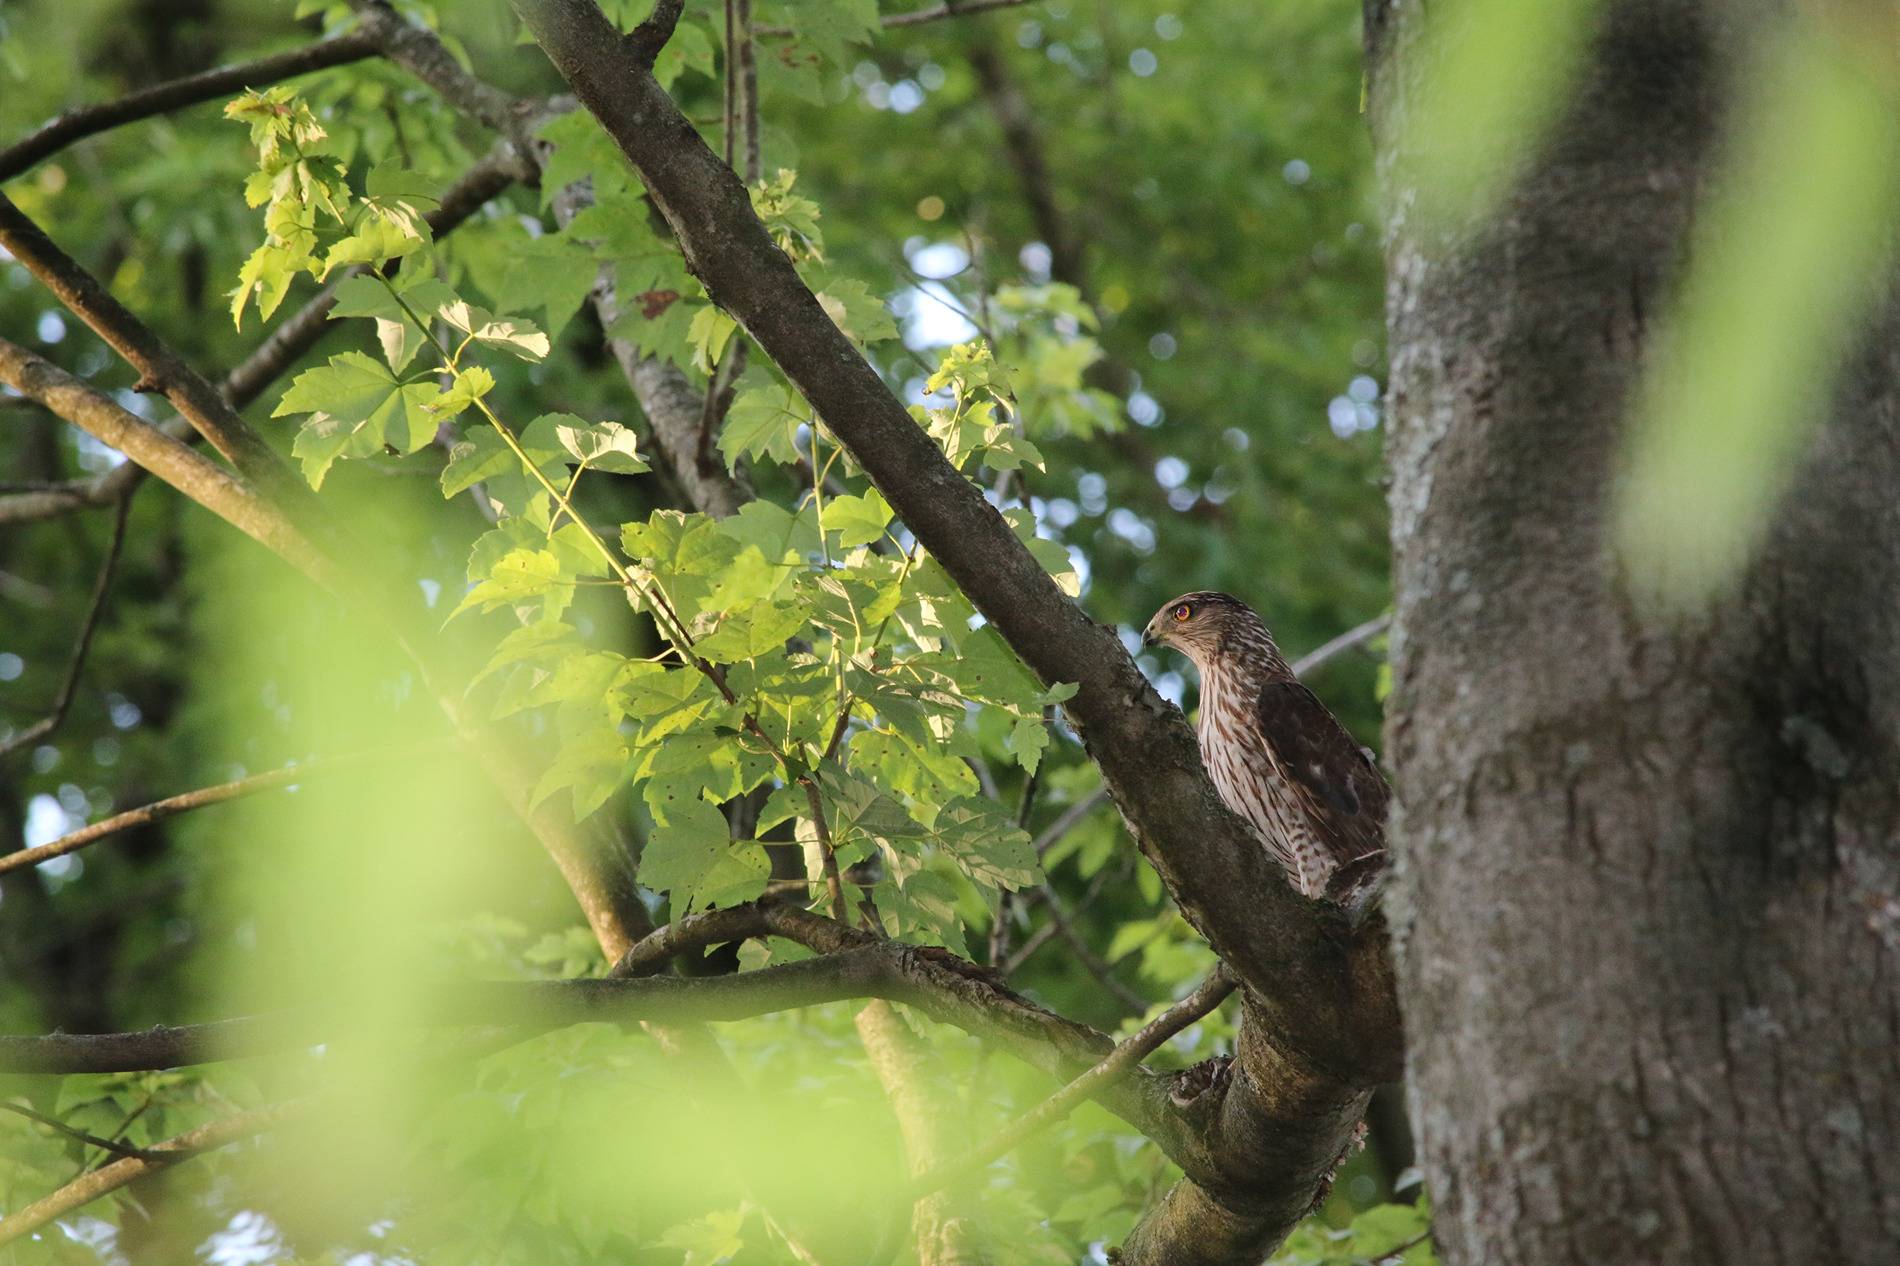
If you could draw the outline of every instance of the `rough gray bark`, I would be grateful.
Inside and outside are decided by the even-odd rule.
[[[1416,3],[1367,3],[1375,127],[1389,184],[1390,440],[1397,618],[1388,748],[1399,774],[1393,914],[1416,1124],[1447,1261],[1890,1263],[1900,1242],[1900,800],[1895,774],[1900,732],[1900,353],[1893,318],[1882,317],[1848,367],[1762,553],[1737,592],[1693,625],[1669,627],[1638,617],[1620,595],[1605,535],[1623,417],[1653,315],[1666,306],[1721,131],[1725,80],[1776,6],[1715,0],[1613,0],[1556,132],[1481,238],[1450,246],[1406,220],[1395,127],[1416,84],[1415,38],[1434,10]]]

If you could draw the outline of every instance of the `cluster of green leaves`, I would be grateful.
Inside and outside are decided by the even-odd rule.
[[[479,486],[498,521],[472,548],[467,590],[453,612],[503,613],[509,623],[476,681],[495,720],[530,711],[550,721],[560,743],[533,796],[565,795],[582,818],[631,786],[652,824],[639,878],[684,911],[759,897],[771,870],[763,839],[773,832],[804,844],[812,880],[834,861],[870,892],[890,932],[963,948],[962,927],[1000,891],[1035,883],[1039,872],[1025,832],[982,790],[968,762],[981,754],[974,717],[994,713],[1008,729],[1002,746],[1032,773],[1049,743],[1047,713],[1068,692],[1042,688],[894,518],[877,489],[843,490],[856,468],[797,394],[762,371],[738,393],[717,442],[727,461],[807,462],[815,477],[794,508],[756,500],[726,521],[668,508],[622,526],[614,543],[583,519],[573,501],[584,472],[644,473],[634,434],[619,424],[546,413],[515,432],[486,404],[497,377],[482,361],[494,354],[536,363],[550,352],[549,337],[528,320],[471,305],[431,265],[425,226],[338,182],[326,194],[342,233],[357,209],[376,230],[342,237],[328,253],[366,266],[339,285],[334,317],[372,320],[383,359],[348,351],[297,377],[276,412],[306,417],[293,448],[314,487],[337,458],[414,453],[459,421],[440,484],[450,498]],[[557,188],[575,149],[588,156],[596,203],[569,227],[573,239],[604,246],[621,290],[662,285],[678,297],[673,354],[708,376],[727,354],[735,323],[699,295],[644,213],[601,211],[641,195],[616,161],[621,183],[600,176],[597,128],[555,121],[556,157],[543,188]],[[1010,418],[1007,377],[984,345],[955,347],[927,385],[949,401],[915,413],[958,468],[1008,471],[1043,459]],[[896,325],[861,281],[824,276],[819,210],[782,170],[754,189],[755,209],[846,331],[867,345],[893,338]],[[667,646],[659,656],[635,658],[565,619],[579,588],[613,584],[652,618]],[[283,164],[274,119],[305,117],[294,96],[243,99],[266,173]],[[1010,520],[1049,569],[1074,581],[1070,560],[1018,506]],[[749,837],[735,840],[723,807],[752,796],[759,804]],[[296,246],[312,260],[324,236],[311,230]],[[408,262],[392,279],[382,267],[398,258]]]
[[[245,183],[245,200],[253,207],[263,206],[266,239],[245,262],[232,295],[233,322],[241,325],[244,308],[254,299],[260,316],[267,320],[281,303],[297,274],[307,273],[321,280],[339,266],[386,261],[406,254],[427,242],[427,227],[418,204],[435,202],[434,187],[397,167],[383,164],[370,172],[360,197],[349,188],[345,166],[334,157],[327,133],[308,104],[287,86],[246,93],[226,106],[226,116],[248,124],[260,166]],[[330,224],[340,229],[320,259],[317,254],[321,235]]]
[[[15,1100],[63,1123],[68,1129],[130,1149],[148,1148],[241,1110],[258,1107],[264,1098],[256,1081],[240,1069],[223,1068],[209,1078],[200,1069],[71,1076],[61,1079],[56,1093],[36,1103],[24,1093]],[[0,1201],[9,1212],[17,1211],[82,1174],[118,1159],[124,1153],[88,1142],[12,1111],[0,1111]],[[0,1262],[97,1263],[101,1258],[88,1238],[55,1233],[0,1249]],[[171,1198],[203,1199],[243,1161],[227,1153],[214,1153],[211,1165],[184,1167],[169,1177]]]

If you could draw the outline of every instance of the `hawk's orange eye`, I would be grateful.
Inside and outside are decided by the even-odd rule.
[[[1193,607],[1187,603],[1182,603],[1173,610],[1173,618],[1178,622],[1185,622],[1193,615]]]

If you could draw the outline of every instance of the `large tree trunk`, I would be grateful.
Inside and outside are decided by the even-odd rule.
[[[1412,1106],[1446,1259],[1462,1263],[1655,1262],[1893,1263],[1900,1248],[1900,464],[1900,331],[1889,307],[1855,352],[1762,550],[1738,590],[1690,628],[1644,621],[1621,597],[1610,556],[1606,503],[1650,321],[1667,306],[1723,123],[1721,104],[1746,39],[1772,17],[1773,6],[1715,0],[1613,0],[1553,136],[1481,239],[1446,251],[1403,216],[1407,190],[1389,186],[1390,452],[1398,618],[1388,742],[1399,784],[1393,914],[1409,1049]],[[1393,185],[1397,123],[1416,88],[1418,31],[1436,9],[1413,0],[1368,0],[1375,128]]]

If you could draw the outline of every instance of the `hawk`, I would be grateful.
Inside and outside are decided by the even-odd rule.
[[[1145,627],[1143,645],[1174,647],[1194,662],[1201,679],[1199,737],[1202,760],[1224,804],[1251,825],[1298,890],[1308,897],[1347,895],[1383,868],[1387,787],[1371,759],[1313,693],[1296,679],[1259,616],[1246,604],[1226,593],[1205,591],[1183,594],[1163,606]]]

